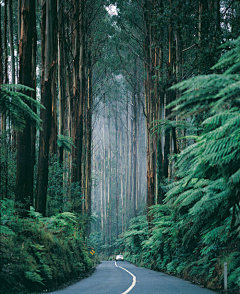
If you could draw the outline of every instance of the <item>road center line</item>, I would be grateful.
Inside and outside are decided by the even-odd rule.
[[[131,285],[131,286],[124,292],[120,294],[126,294],[128,293],[135,287],[136,283],[136,276],[131,273],[131,272],[126,269],[122,267],[117,265],[116,260],[115,262],[115,266],[120,268],[122,269],[128,273],[133,277],[133,281]]]

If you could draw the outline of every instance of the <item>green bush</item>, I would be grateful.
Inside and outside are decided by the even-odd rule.
[[[1,258],[1,269],[0,280],[1,288],[0,293],[31,293],[42,290],[55,288],[64,283],[82,276],[92,268],[93,264],[82,236],[80,227],[81,226],[76,215],[68,212],[60,213],[51,217],[45,218],[32,209],[29,218],[19,218],[15,213],[12,200],[3,200],[1,204],[1,246],[0,250]]]
[[[121,245],[121,249],[131,262],[185,278],[207,287],[219,290],[223,289],[223,269],[224,261],[228,263],[228,288],[239,292],[240,286],[240,251],[240,208],[239,204],[240,192],[240,81],[239,69],[240,65],[240,37],[238,39],[226,45],[226,52],[214,68],[223,73],[194,77],[173,87],[182,93],[181,97],[172,103],[174,116],[178,115],[178,122],[187,118],[189,122],[191,117],[196,117],[204,112],[198,134],[191,138],[191,144],[176,156],[176,167],[175,181],[167,186],[166,197],[163,204],[155,205],[150,208],[153,219],[149,232],[145,216],[145,226],[143,221],[144,217],[134,218],[128,232],[123,234],[123,239],[115,244]],[[161,121],[159,126],[164,125]]]

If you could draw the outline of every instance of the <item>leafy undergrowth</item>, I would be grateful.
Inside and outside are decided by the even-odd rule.
[[[188,146],[173,158],[175,171],[174,177],[166,184],[162,180],[158,187],[165,193],[163,203],[152,206],[148,216],[151,221],[147,225],[146,216],[140,216],[133,220],[128,231],[123,234],[122,239],[117,241],[118,249],[125,253],[125,258],[136,264],[182,277],[196,283],[219,291],[223,290],[223,268],[225,261],[228,266],[228,289],[240,294],[240,135],[240,77],[239,73],[240,65],[240,38],[227,44],[223,45],[225,49],[229,46],[213,69],[219,71],[210,75],[200,75],[183,81],[171,88],[181,92],[181,97],[170,104],[174,115],[184,122],[192,117],[204,112],[204,116],[201,119],[202,123],[198,133],[193,136],[186,136],[186,140],[194,138],[194,141],[189,141]],[[162,131],[166,125],[166,121],[159,121],[158,131]]]
[[[93,267],[94,263],[83,240],[80,222],[75,214],[67,212],[61,213],[48,218],[44,217],[32,210],[29,217],[24,219],[17,216],[14,210],[12,201],[8,200],[3,200],[1,204],[1,246],[0,250],[1,260],[1,267],[0,280],[1,288],[0,292],[5,294],[10,293],[33,293],[45,290],[55,289],[67,282],[84,277]]]
[[[171,225],[169,219],[167,224],[163,224],[164,216],[161,223],[158,215],[157,221],[152,229],[152,233],[150,238],[148,232],[148,224],[146,220],[146,216],[139,216],[131,221],[130,229],[122,235],[122,238],[118,239],[115,244],[115,254],[121,251],[124,255],[125,260],[129,261],[137,265],[183,278],[197,284],[220,292],[223,291],[223,270],[224,262],[228,263],[228,285],[229,293],[240,293],[240,242],[233,238],[229,237],[228,242],[224,243],[213,243],[211,249],[208,243],[208,250],[204,248],[202,242],[192,244],[192,248],[181,245],[178,234],[175,230],[171,230]]]

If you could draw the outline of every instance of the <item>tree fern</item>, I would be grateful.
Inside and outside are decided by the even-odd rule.
[[[28,117],[34,125],[35,123],[37,127],[41,127],[40,126],[41,119],[40,121],[39,115],[34,112],[29,105],[38,108],[43,108],[40,102],[33,99],[29,96],[22,92],[32,91],[34,90],[26,86],[20,84],[16,85],[3,84],[1,86],[0,105],[1,112],[9,117],[14,128],[21,130],[25,127],[25,117]]]
[[[239,250],[240,226],[240,126],[240,76],[238,75],[240,67],[240,38],[229,45],[233,48],[226,52],[214,68],[219,74],[198,76],[175,85],[172,89],[179,90],[183,93],[180,98],[169,105],[173,110],[173,116],[177,115],[181,123],[170,121],[156,121],[152,131],[156,132],[173,127],[185,127],[189,125],[181,122],[185,119],[189,119],[202,112],[201,126],[196,126],[194,137],[190,145],[177,155],[176,168],[176,175],[177,180],[169,184],[164,203],[152,206],[149,213],[153,216],[152,225],[149,238],[145,238],[139,246],[141,250],[140,256],[149,267],[173,273],[179,273],[189,277],[188,272],[193,276],[217,282],[221,274],[223,262],[229,261],[231,265],[229,270],[230,284],[234,287],[240,286],[238,277],[240,266]],[[141,229],[135,224],[126,235],[128,249],[132,246],[129,240],[137,236]],[[199,129],[196,137],[196,129]]]
[[[176,164],[178,181],[170,186],[164,204],[170,209],[177,209],[176,218],[182,242],[188,247],[197,242],[204,244],[202,255],[213,250],[212,243],[205,240],[209,239],[217,244],[223,243],[223,235],[228,242],[234,234],[230,233],[233,222],[237,226],[236,213],[239,202],[238,194],[240,178],[239,168],[240,164],[240,110],[239,106],[240,90],[240,76],[235,72],[240,68],[236,63],[240,62],[239,56],[240,38],[234,44],[233,52],[227,52],[214,68],[221,69],[231,66],[231,68],[222,73],[195,77],[176,85],[172,89],[182,90],[182,96],[177,100],[171,103],[168,107],[173,107],[173,115],[177,115],[182,119],[196,115],[201,112],[208,113],[202,124],[203,129],[201,134],[195,139],[195,143],[183,150],[178,157]],[[157,228],[161,226],[166,229],[165,225],[170,226],[166,216],[162,215],[162,219],[155,223]],[[167,243],[168,237],[161,236]],[[201,239],[202,234],[207,237]],[[230,234],[226,237],[226,231]]]
[[[62,135],[58,135],[57,143],[58,147],[62,147],[69,152],[71,151],[72,145],[75,149],[76,148],[73,142],[73,139],[71,137]]]

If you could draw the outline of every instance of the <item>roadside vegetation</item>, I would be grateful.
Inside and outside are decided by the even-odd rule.
[[[240,60],[240,2],[231,0],[67,0],[18,1],[0,0],[0,237],[0,293],[26,293],[53,289],[89,274],[96,263],[96,251],[104,259],[122,253],[127,260],[139,265],[183,277],[219,291],[223,290],[223,263],[228,263],[228,287],[239,294],[240,288]]]
[[[153,220],[149,224],[145,215],[141,214],[137,217],[132,219],[128,231],[124,232],[113,246],[115,254],[123,253],[126,260],[141,266],[179,276],[212,289],[223,290],[223,266],[226,261],[228,265],[228,289],[234,290],[239,294],[240,286],[240,220],[239,216],[240,184],[240,112],[240,78],[239,74],[240,62],[240,37],[238,39],[224,46],[227,50],[213,69],[221,73],[196,77],[178,84],[174,88],[182,91],[182,96],[170,105],[181,119],[185,118],[189,119],[194,113],[201,113],[201,108],[209,113],[203,120],[198,130],[199,135],[191,136],[185,139],[193,141],[180,154],[175,156],[175,177],[172,182],[160,187],[166,191],[166,196],[162,204],[155,205],[150,208],[149,217]],[[161,131],[167,127],[166,121],[160,121],[157,130]],[[177,126],[183,124],[179,119]],[[197,126],[193,121],[191,127]]]
[[[1,269],[0,280],[1,288],[0,293],[33,293],[44,290],[55,289],[64,284],[83,277],[91,270],[94,265],[93,261],[90,257],[89,251],[83,239],[82,228],[82,223],[79,219],[76,214],[68,212],[59,213],[49,217],[43,217],[32,208],[28,218],[22,218],[17,215],[13,205],[13,201],[5,199],[1,203]]]

